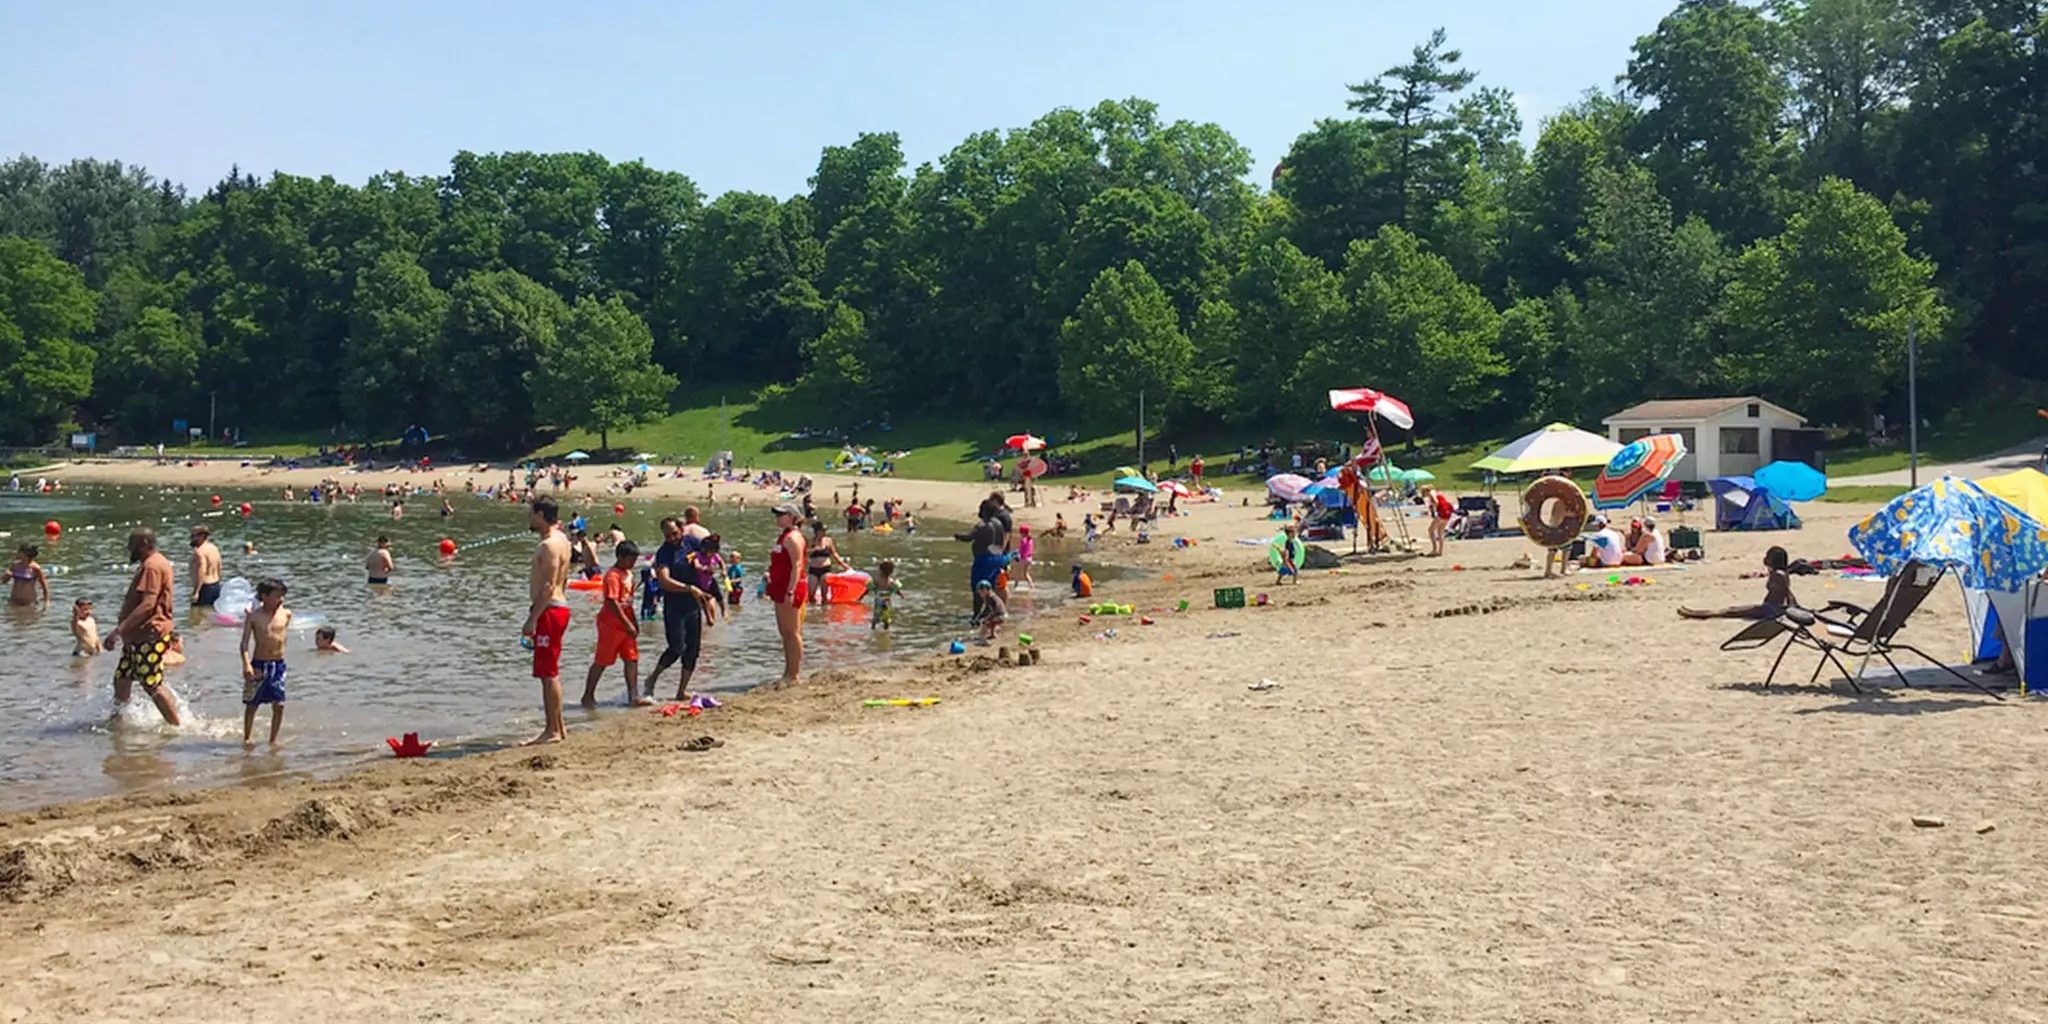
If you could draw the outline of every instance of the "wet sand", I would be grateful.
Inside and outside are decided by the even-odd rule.
[[[1260,550],[1232,543],[1272,531],[1233,500],[1159,529],[1151,546],[1105,545],[1157,573],[1112,595],[1147,610],[1190,599],[1190,613],[1034,626],[1035,667],[929,654],[861,674],[826,672],[689,720],[637,715],[550,749],[380,765],[333,782],[69,805],[0,818],[0,1018],[355,1021],[370,1019],[1209,1021],[2034,1020],[2048,995],[2043,904],[2028,866],[2048,818],[2029,768],[2045,724],[2033,703],[1870,677],[1860,697],[1841,684],[1804,686],[1810,662],[1792,657],[1776,685],[1760,685],[1774,652],[1724,655],[1713,648],[1741,624],[1679,622],[1674,607],[1754,601],[1761,582],[1741,579],[1771,542],[1811,558],[1839,555],[1859,507],[1813,505],[1801,534],[1706,536],[1711,561],[1643,587],[1607,587],[1604,572],[1552,582],[1508,564],[1526,549],[1515,540],[1452,543],[1448,559],[1379,561],[1275,589]],[[1939,656],[1962,655],[1961,601],[1946,583],[1907,632]],[[1806,603],[1875,598],[1876,584],[1811,576],[1794,584]],[[972,503],[982,488],[901,481],[886,488],[915,501]],[[1210,609],[1209,590],[1235,584],[1274,595],[1269,608]],[[942,697],[931,709],[861,709],[862,697]],[[724,741],[700,754],[675,749],[698,734]]]

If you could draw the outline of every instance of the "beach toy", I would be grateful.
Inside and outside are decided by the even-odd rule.
[[[626,509],[623,503],[615,503],[613,510],[616,515],[625,515]]]
[[[1189,601],[1185,599],[1181,599],[1177,603],[1175,611],[1180,612],[1185,612],[1189,610]]]
[[[1085,614],[1078,616],[1078,624],[1085,625],[1092,623],[1092,616]]]
[[[1464,571],[1465,567],[1461,564],[1453,564],[1451,567],[1452,571]]]
[[[568,581],[566,585],[567,589],[581,591],[594,591],[601,590],[603,585],[601,578],[576,578]]]
[[[964,654],[966,649],[964,643],[956,639],[950,643],[948,647],[948,653],[954,655],[959,655]]]
[[[1619,575],[1610,575],[1607,579],[1607,583],[1610,585],[1618,585],[1622,579]]]
[[[715,709],[722,706],[721,702],[709,694],[697,694],[688,702],[689,706],[701,710]]]
[[[416,733],[407,733],[401,738],[387,736],[387,743],[397,758],[412,758],[425,756],[434,745],[434,741],[421,741]]]
[[[1298,537],[1290,538],[1284,532],[1274,535],[1269,542],[1269,563],[1276,572],[1283,571],[1285,549],[1291,544],[1294,570],[1297,570],[1305,564],[1305,545]]]
[[[451,538],[443,537],[438,544],[438,550],[443,557],[451,557],[456,553],[457,547],[456,543]]]
[[[519,641],[522,650],[532,651],[533,647],[533,642],[531,637],[522,635]]]
[[[237,510],[242,516],[247,517],[253,514],[253,505],[247,502],[243,502],[238,506]]]
[[[868,699],[862,701],[862,706],[867,708],[886,707],[928,707],[940,703],[940,698],[928,698],[908,698]]]
[[[1127,616],[1135,613],[1135,606],[1130,604],[1123,604],[1119,610],[1119,614]]]
[[[1139,623],[1144,626],[1149,626],[1154,624],[1154,620],[1148,616],[1141,616],[1139,619]]]
[[[214,507],[219,507],[222,503],[222,497],[218,494],[213,494],[210,500],[210,504]]]
[[[855,570],[826,574],[825,581],[827,602],[833,604],[859,604],[865,598],[871,578],[866,572]]]
[[[1532,483],[1522,494],[1522,510],[1519,521],[1531,542],[1546,549],[1560,548],[1569,545],[1581,534],[1590,512],[1586,497],[1575,482],[1559,476],[1545,476]]]
[[[1266,606],[1270,600],[1269,594],[1263,592],[1256,595],[1254,602],[1258,606]]]
[[[62,531],[62,527],[59,521],[53,519],[48,521],[44,525],[44,531],[47,536],[54,537],[61,535]]]
[[[1019,643],[1024,646],[1030,646],[1033,642],[1033,637],[1029,634],[1020,633],[1018,636]]]

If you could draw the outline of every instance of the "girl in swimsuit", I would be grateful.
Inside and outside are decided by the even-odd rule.
[[[38,549],[33,545],[24,544],[19,547],[16,557],[9,568],[10,592],[9,603],[15,606],[47,605],[50,596],[45,571],[37,561]]]
[[[843,571],[852,568],[840,555],[824,524],[819,522],[813,524],[813,537],[806,555],[810,600],[814,603],[825,604],[827,599],[825,578],[835,564]]]

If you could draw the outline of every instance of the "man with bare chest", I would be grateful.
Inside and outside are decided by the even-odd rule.
[[[541,684],[545,723],[542,731],[526,745],[560,742],[565,738],[560,677],[561,647],[571,616],[565,593],[571,553],[571,545],[559,526],[559,508],[552,499],[538,498],[530,506],[529,527],[541,537],[532,561],[529,580],[530,609],[522,634],[532,644],[534,676]]]

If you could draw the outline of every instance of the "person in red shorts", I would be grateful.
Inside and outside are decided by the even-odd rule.
[[[563,643],[570,616],[565,590],[571,552],[570,543],[559,527],[559,508],[551,498],[537,498],[530,504],[529,527],[542,538],[533,558],[529,581],[530,609],[522,634],[533,646],[533,676],[541,682],[545,723],[541,732],[523,745],[558,743],[567,737],[563,719],[560,667]]]
[[[596,706],[596,689],[605,670],[618,661],[624,661],[628,705],[645,706],[653,703],[651,694],[641,695],[638,685],[638,623],[634,616],[635,571],[639,555],[638,547],[629,540],[621,540],[614,547],[615,565],[604,573],[602,584],[603,604],[597,616],[597,647],[587,677],[581,703],[586,707]]]
[[[785,662],[781,683],[790,683],[796,680],[802,657],[802,632],[805,608],[809,595],[802,569],[806,561],[806,545],[798,524],[799,510],[786,502],[773,509],[779,534],[771,552],[766,594],[773,604]]]

